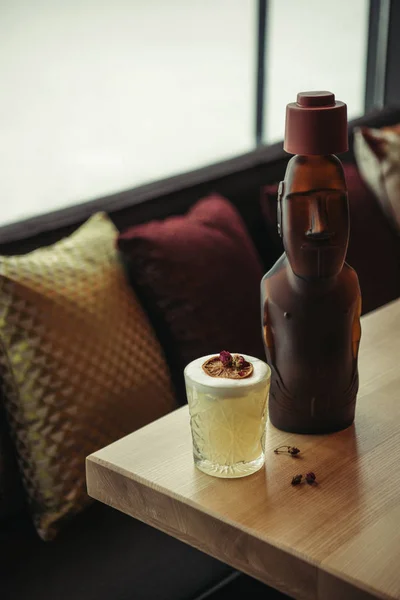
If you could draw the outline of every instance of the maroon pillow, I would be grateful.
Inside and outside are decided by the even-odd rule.
[[[260,283],[263,273],[259,258],[237,210],[224,198],[214,195],[199,201],[185,216],[175,216],[162,221],[154,221],[128,229],[119,236],[118,243],[129,278],[151,319],[164,350],[179,393],[183,392],[183,369],[189,362],[198,357],[225,349],[264,358],[261,330],[260,303]]]
[[[346,261],[357,271],[362,293],[363,313],[368,312],[393,300],[400,296],[400,238],[395,233],[389,221],[382,211],[377,199],[362,180],[356,165],[350,164],[345,166],[345,173],[348,190],[350,217],[350,237]]]
[[[357,272],[359,279],[362,295],[362,312],[366,313],[400,296],[400,240],[392,230],[374,195],[362,181],[357,168],[355,164],[344,164],[344,169],[348,190],[350,221],[350,238],[346,260]],[[261,197],[261,207],[269,235],[272,236],[276,227],[277,185],[265,187]],[[276,233],[275,243],[279,244],[279,238]]]

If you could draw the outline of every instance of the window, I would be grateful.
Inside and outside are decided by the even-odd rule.
[[[364,113],[369,7],[369,0],[337,0],[333,2],[286,0],[40,0],[6,0],[0,4],[0,35],[2,39],[0,113],[0,226],[210,165],[254,150],[258,142],[270,143],[283,138],[285,107],[301,90],[327,88],[348,104],[350,118]],[[382,0],[371,0],[379,9]],[[264,13],[266,26],[260,27]]]
[[[10,222],[130,188],[246,153],[254,148],[254,114],[256,47],[256,2],[251,0],[83,0],[5,0],[0,7],[1,62],[2,92],[0,96],[0,153],[2,166],[0,224]]]
[[[269,0],[268,6],[266,43],[265,111],[264,116],[264,142],[269,143],[281,140],[284,134],[285,108],[287,103],[295,101],[297,92],[309,90],[322,89],[334,92],[337,99],[347,103],[349,119],[362,115],[364,110],[368,29],[369,0],[337,0],[333,2],[286,0]]]

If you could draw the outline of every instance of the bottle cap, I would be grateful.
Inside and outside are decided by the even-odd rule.
[[[326,91],[310,91],[297,94],[297,102],[288,104],[286,110],[286,119],[284,149],[287,153],[306,155],[319,155],[338,154],[348,150],[347,118],[347,107],[345,103],[336,100],[333,93]]]

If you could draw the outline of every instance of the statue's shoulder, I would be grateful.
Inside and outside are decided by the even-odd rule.
[[[278,303],[281,291],[287,287],[287,261],[286,256],[284,253],[269,271],[264,276],[261,282],[261,296],[264,303],[268,299]]]
[[[338,292],[346,297],[348,302],[355,302],[356,300],[361,294],[358,277],[356,272],[351,266],[344,262],[343,268],[340,274],[339,279],[339,283]]]
[[[265,282],[270,279],[276,278],[277,276],[282,274],[286,272],[286,255],[284,252],[282,255],[266,274],[264,276],[262,280],[264,282]]]
[[[343,282],[346,283],[351,283],[357,287],[358,290],[359,286],[359,282],[357,273],[350,265],[345,262],[343,266],[342,273],[341,272]]]

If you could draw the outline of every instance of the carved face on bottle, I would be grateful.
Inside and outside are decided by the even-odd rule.
[[[349,233],[349,221],[347,195],[345,191],[336,189],[317,189],[304,192],[291,193],[281,182],[279,193],[279,222],[285,250],[293,272],[298,276],[306,279],[327,278],[339,274],[343,266],[347,249]]]

